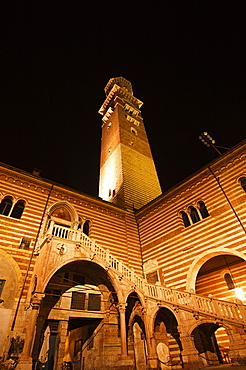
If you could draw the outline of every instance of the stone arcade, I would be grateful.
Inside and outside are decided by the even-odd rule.
[[[60,370],[65,369],[83,370],[98,369],[195,369],[227,363],[246,364],[246,310],[245,306],[246,278],[246,167],[246,141],[242,142],[181,183],[162,194],[140,110],[142,102],[134,97],[131,83],[123,78],[111,78],[105,89],[106,98],[99,112],[102,116],[102,137],[99,194],[97,198],[42,178],[37,173],[31,174],[4,164],[0,165],[0,312],[1,316],[0,341],[0,355],[5,359],[19,357],[17,369],[30,370],[34,364],[36,368]]]

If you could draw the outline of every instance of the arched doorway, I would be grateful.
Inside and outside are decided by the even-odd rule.
[[[136,292],[132,292],[128,297],[127,301],[126,312],[126,324],[128,328],[127,334],[128,344],[128,354],[134,356],[135,364],[135,368],[138,370],[145,370],[147,365],[147,352],[146,335],[144,322],[143,317],[143,307],[139,297]]]
[[[230,363],[229,350],[229,339],[225,328],[221,327],[217,324],[211,323],[203,323],[195,328],[192,333],[194,340],[195,346],[205,366],[216,366],[220,364]]]
[[[183,365],[181,353],[182,347],[178,330],[178,324],[176,319],[174,315],[171,311],[166,308],[160,308],[157,313],[154,326],[154,335],[156,343],[156,349],[161,369],[167,369],[173,366],[177,369],[181,369]]]
[[[117,297],[112,283],[107,273],[102,267],[95,263],[90,261],[81,260],[68,263],[61,268],[52,276],[47,285],[45,291],[45,296],[42,301],[39,314],[37,321],[37,332],[34,346],[33,355],[40,368],[47,370],[55,370],[66,364],[74,370],[88,370],[92,368],[102,369],[105,362],[105,358],[110,362],[114,363],[118,360],[120,345],[120,340],[118,330],[118,313],[115,306],[117,302]],[[110,338],[110,348],[104,345],[108,338]]]
[[[214,296],[219,299],[228,300],[234,300],[237,298],[243,301],[245,299],[246,287],[246,261],[239,257],[234,255],[228,254],[224,254],[215,256],[206,261],[202,266],[199,271],[196,280],[195,289],[197,294],[208,296],[210,294]]]

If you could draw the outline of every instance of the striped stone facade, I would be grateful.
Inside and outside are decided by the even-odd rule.
[[[31,370],[33,362],[37,368],[60,370],[65,368],[82,369],[193,369],[228,363],[243,364],[246,360],[246,312],[245,303],[246,283],[246,218],[245,214],[246,196],[246,141],[242,142],[184,181],[161,195],[154,164],[140,112],[141,102],[134,97],[130,82],[122,78],[111,79],[105,89],[106,99],[100,111],[103,115],[100,185],[100,197],[94,197],[4,164],[0,165],[0,310],[2,324],[0,330],[0,354],[6,363],[12,358],[19,358],[17,369]]]
[[[188,290],[192,289],[200,294],[213,294],[222,299],[236,298],[227,288],[222,274],[227,272],[233,275],[234,284],[245,289],[244,285],[245,277],[244,257],[246,241],[245,223],[246,219],[245,210],[246,194],[240,183],[240,178],[245,177],[245,165],[246,145],[242,143],[231,151],[161,196],[138,212],[137,215],[144,263],[150,260],[158,261],[158,267],[167,287],[171,287]],[[181,212],[186,212],[190,219],[190,207],[195,207],[199,218],[195,223],[190,220],[190,225],[185,227]],[[202,216],[200,208],[201,201],[206,207],[207,211],[206,218]],[[211,267],[201,269],[208,260],[211,260]],[[218,260],[220,255],[228,255],[228,257]],[[229,255],[235,255],[233,260]],[[220,264],[220,271],[216,270]]]

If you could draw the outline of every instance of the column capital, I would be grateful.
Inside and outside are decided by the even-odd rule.
[[[39,307],[43,298],[45,297],[45,294],[43,293],[37,293],[37,292],[33,294],[31,298],[31,303],[32,309],[39,309]]]
[[[120,311],[125,311],[127,306],[127,303],[118,303],[117,307],[119,310]]]

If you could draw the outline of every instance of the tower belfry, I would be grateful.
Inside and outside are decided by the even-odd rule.
[[[102,134],[101,151],[100,170],[99,195],[102,199],[119,205],[128,208],[140,208],[161,194],[161,190],[151,151],[145,129],[140,109],[143,103],[138,99],[134,97],[131,83],[122,77],[110,79],[105,88],[106,98],[99,111],[102,116]]]

